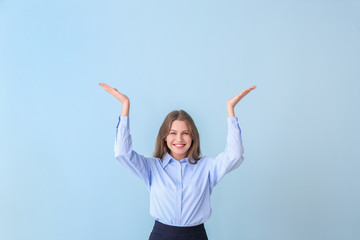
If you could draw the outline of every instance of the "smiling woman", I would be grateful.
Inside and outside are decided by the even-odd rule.
[[[200,158],[201,153],[200,150],[200,143],[199,134],[195,124],[193,120],[190,115],[183,110],[176,111],[176,110],[169,113],[164,120],[160,128],[156,141],[156,146],[155,148],[154,157],[162,158],[166,152],[170,153],[176,160],[181,160],[188,156],[192,157],[190,163],[196,163]]]
[[[189,134],[189,128],[186,122],[184,121],[174,120],[176,121],[173,121],[169,135],[166,138],[167,147],[169,148],[170,152],[170,153],[175,159],[179,161],[184,158],[188,156],[188,151],[191,146],[192,142],[192,138]]]
[[[210,196],[215,185],[222,179],[224,175],[238,167],[243,162],[243,148],[240,129],[237,118],[234,114],[234,106],[256,86],[250,87],[234,97],[229,99],[227,103],[228,119],[228,136],[225,151],[214,157],[201,157],[199,134],[192,118],[183,110],[170,112],[163,121],[157,137],[154,157],[145,157],[132,150],[132,141],[129,128],[129,110],[130,102],[129,98],[115,89],[103,83],[99,83],[103,88],[115,97],[124,105],[117,127],[115,143],[115,157],[126,167],[144,181],[148,188],[150,195],[150,214],[156,220],[149,238],[151,240],[170,239],[191,240],[208,240],[204,224],[211,216]]]

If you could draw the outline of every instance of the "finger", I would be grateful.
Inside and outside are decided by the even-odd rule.
[[[249,92],[256,88],[256,85],[255,85],[251,87],[250,87],[243,91],[239,94],[236,96],[242,96],[242,97],[246,96]]]
[[[255,89],[256,87],[256,85],[252,86],[248,88],[245,90],[247,93]]]
[[[248,89],[244,90],[235,97],[237,98],[241,98],[248,94],[250,91],[251,90]]]
[[[248,88],[249,91],[250,89],[250,91],[256,88],[256,85],[253,86]]]
[[[108,86],[107,84],[103,83],[99,83],[99,85],[103,87]]]
[[[114,89],[111,87],[105,84],[103,87],[104,87],[104,89],[110,92],[112,92]]]
[[[104,87],[106,86],[102,87],[109,93],[113,95],[115,95],[115,93],[117,93],[115,90],[110,87]]]
[[[106,89],[114,89],[108,85],[104,83],[99,83],[99,85]]]

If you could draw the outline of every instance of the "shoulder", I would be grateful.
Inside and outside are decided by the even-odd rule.
[[[154,157],[148,157],[147,160],[148,160],[150,164],[157,164],[162,162],[162,159]]]
[[[149,157],[148,159],[147,157],[148,163],[152,169],[163,169],[165,163],[164,163],[163,159],[155,157]]]
[[[211,165],[214,159],[214,157],[208,156],[202,156],[198,161],[196,165],[204,167]]]

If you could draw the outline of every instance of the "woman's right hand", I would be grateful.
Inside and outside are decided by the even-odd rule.
[[[128,116],[129,114],[129,106],[130,102],[129,98],[125,95],[119,92],[116,88],[112,88],[112,87],[104,83],[99,83],[100,87],[101,86],[108,92],[121,102],[123,106],[122,113],[121,115],[124,116]]]
[[[112,87],[104,83],[99,83],[99,85],[103,87],[103,88],[117,99],[123,104],[127,103],[128,101],[129,103],[129,98],[125,95],[119,92],[116,88],[112,88]]]

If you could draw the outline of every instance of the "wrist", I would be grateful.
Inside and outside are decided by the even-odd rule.
[[[129,114],[129,110],[130,104],[128,101],[127,103],[123,103],[122,109],[121,116],[128,116]]]
[[[234,108],[230,106],[227,107],[228,117],[235,117]]]

